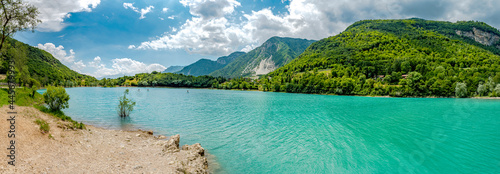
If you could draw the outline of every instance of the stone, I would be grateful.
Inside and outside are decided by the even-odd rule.
[[[155,137],[158,139],[166,139],[167,137],[163,135],[159,135]]]
[[[179,146],[180,136],[178,133],[177,135],[171,136],[169,140],[166,142],[162,151],[165,153],[171,153],[178,152],[180,151]]]
[[[197,144],[190,145],[186,145],[182,146],[182,150],[190,151],[191,152],[195,154],[200,156],[204,156],[204,149],[201,145],[200,143],[195,143]]]
[[[146,132],[148,133],[146,134],[153,135],[154,132],[151,130],[150,130]]]

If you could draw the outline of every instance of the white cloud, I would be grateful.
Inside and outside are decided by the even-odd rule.
[[[346,27],[359,20],[372,19],[392,19],[418,17],[433,20],[455,21],[460,20],[477,20],[484,21],[497,27],[500,25],[498,18],[500,12],[494,8],[500,6],[500,1],[489,1],[485,3],[478,3],[472,0],[465,0],[461,1],[447,0],[437,2],[430,0],[409,0],[405,1],[393,0],[378,1],[374,0],[333,1],[315,0],[291,0],[284,13],[274,13],[270,7],[242,14],[243,18],[233,21],[235,9],[242,4],[234,0],[222,0],[218,1],[202,0],[180,0],[181,4],[189,8],[193,17],[187,20],[176,30],[158,37],[152,40],[143,42],[129,49],[184,49],[191,53],[219,56],[228,54],[236,50],[248,51],[273,36],[292,37],[319,40],[342,32]]]
[[[39,0],[27,0],[27,2],[37,7],[40,12],[39,18],[42,22],[37,29],[38,31],[49,32],[56,32],[61,30],[65,27],[71,24],[64,23],[65,19],[70,17],[72,15],[69,13],[84,12],[90,12],[100,4],[100,0],[45,0],[47,1]]]
[[[93,76],[97,78],[100,78],[108,76],[125,75],[133,75],[139,73],[151,73],[152,71],[156,71],[160,72],[165,70],[167,68],[162,65],[155,63],[151,64],[147,64],[128,58],[121,58],[113,59],[112,62],[111,68],[109,68],[105,65],[101,63],[101,59],[98,55],[92,62],[89,62],[89,66],[93,69],[88,69],[86,74]]]
[[[102,65],[101,62],[101,58],[98,56],[97,56],[92,60],[94,61],[89,62],[89,67],[92,67],[97,68],[101,66]]]
[[[164,13],[166,13],[168,10],[168,8],[163,8],[162,11]]]
[[[204,19],[209,19],[222,17],[227,14],[230,14],[234,12],[234,8],[241,5],[240,3],[234,0],[221,0],[217,1],[209,0],[180,0],[180,3],[190,8],[190,13],[195,16],[200,17]]]
[[[174,19],[175,17],[173,14],[172,16],[168,16],[168,19]]]
[[[75,63],[71,66],[71,70],[72,69],[80,73],[81,73],[81,72],[86,66],[81,59],[80,61],[74,62]]]
[[[63,63],[67,65],[72,63],[74,62],[75,54],[73,50],[71,48],[69,51],[69,56],[62,45],[57,46],[57,47],[52,43],[46,43],[44,44],[38,44],[37,48],[44,50],[48,52],[54,56],[57,59]]]
[[[150,12],[154,9],[154,6],[149,6],[145,8],[141,9],[137,9],[139,8],[133,6],[133,3],[123,3],[123,7],[126,9],[131,9],[135,12],[139,13],[141,15],[139,19],[144,19],[146,14]]]

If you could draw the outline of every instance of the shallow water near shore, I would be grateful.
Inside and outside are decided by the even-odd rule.
[[[65,89],[70,96],[69,107],[63,111],[75,120],[105,128],[118,129],[138,128],[155,130],[159,134],[171,135],[181,134],[181,145],[199,143],[214,157],[219,167],[214,173],[500,173],[500,100],[437,98],[386,98],[273,93],[250,91],[234,91],[199,89],[165,88],[130,88],[130,96],[137,104],[130,118],[124,121],[118,117],[116,110],[118,99],[127,88],[91,88],[84,87]]]

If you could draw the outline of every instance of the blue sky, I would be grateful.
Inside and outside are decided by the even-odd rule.
[[[421,1],[411,0],[405,1],[389,0],[385,1],[365,0],[340,1],[310,0],[279,0],[271,1],[251,0],[247,1],[237,0],[182,0],[178,1],[154,0],[25,0],[39,8],[42,22],[34,33],[30,32],[16,33],[15,38],[30,45],[43,49],[51,53],[63,63],[74,70],[100,78],[127,75],[143,72],[159,71],[173,65],[188,65],[202,58],[215,59],[235,51],[248,51],[258,46],[272,36],[283,36],[318,40],[339,33],[355,21],[366,19],[395,19],[415,17],[433,20],[455,21],[460,20],[476,20],[485,22],[496,28],[500,28],[500,12],[494,8],[500,6],[500,2],[492,0],[478,1],[467,0],[457,1],[452,0],[434,1],[427,0]]]

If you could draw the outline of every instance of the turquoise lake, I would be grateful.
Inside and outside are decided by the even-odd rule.
[[[215,173],[404,173],[500,173],[500,100],[437,98],[387,98],[276,93],[249,91],[235,91],[200,89],[164,88],[131,88],[129,97],[138,102],[129,120],[123,120],[118,117],[116,110],[119,98],[127,88],[67,88],[66,92],[70,95],[69,108],[63,111],[75,120],[100,127],[115,129],[124,129],[137,128],[155,131],[155,134],[173,135],[181,134],[181,145],[199,143],[209,152],[210,168]]]

